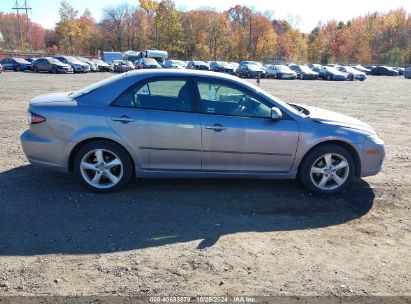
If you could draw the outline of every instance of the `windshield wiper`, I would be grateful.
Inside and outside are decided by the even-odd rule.
[[[289,103],[287,104],[291,106],[301,113],[307,116],[310,114],[309,110],[308,110],[305,108],[301,106],[295,104]]]

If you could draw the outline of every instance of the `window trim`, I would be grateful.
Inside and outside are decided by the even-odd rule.
[[[214,78],[197,76],[193,79],[193,83],[195,98],[197,105],[197,111],[199,114],[210,115],[215,115],[228,117],[249,118],[253,118],[271,120],[271,117],[249,116],[231,115],[227,114],[211,113],[201,112],[201,99],[200,94],[198,88],[198,82],[207,82],[225,85],[239,90],[241,91],[245,91],[245,93],[256,99],[260,102],[268,106],[267,103],[271,105],[270,109],[273,107],[278,107],[284,116],[280,120],[295,120],[291,116],[279,107],[275,105],[272,101],[254,92],[248,88],[237,83],[231,81]]]
[[[195,101],[194,91],[194,87],[191,78],[187,76],[151,76],[153,77],[148,77],[140,80],[131,85],[123,91],[111,102],[109,106],[121,108],[138,109],[144,110],[165,111],[169,112],[192,113],[197,113],[197,105]],[[189,101],[191,105],[191,111],[175,110],[161,109],[149,108],[133,106],[127,106],[115,105],[115,103],[121,95],[122,95],[127,91],[136,88],[140,89],[146,84],[153,81],[168,81],[170,80],[185,81],[189,86],[190,90],[190,96]]]

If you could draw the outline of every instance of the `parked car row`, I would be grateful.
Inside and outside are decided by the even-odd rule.
[[[89,59],[84,57],[64,56],[59,56],[35,58],[19,58],[11,57],[2,59],[0,63],[4,70],[21,71],[45,72],[56,73],[86,73],[90,71],[94,72],[101,71],[110,71],[108,64],[98,59]]]
[[[144,57],[138,59],[132,62],[136,58],[128,56],[129,60],[112,60],[110,65],[99,59],[89,59],[85,57],[77,56],[60,56],[36,58],[16,58],[12,57],[6,58],[0,61],[0,72],[4,70],[41,72],[60,73],[80,73],[95,72],[99,71],[104,72],[116,72],[121,73],[136,69],[155,69],[159,68],[174,69],[187,69],[211,71],[235,75],[242,78],[265,78],[288,79],[316,80],[318,79],[339,81],[350,80],[350,81],[357,80],[364,81],[368,74],[373,75],[380,75],[393,76],[404,75],[405,78],[411,78],[410,67],[406,68],[382,66],[371,66],[353,65],[349,66],[336,64],[323,65],[317,64],[300,65],[298,64],[276,65],[268,64],[264,65],[256,61],[243,61],[239,63],[234,62],[216,61],[204,61],[196,60],[188,61],[168,59],[159,61],[158,58]]]

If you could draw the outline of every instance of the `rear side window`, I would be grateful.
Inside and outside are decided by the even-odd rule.
[[[124,107],[134,107],[148,109],[190,112],[192,111],[190,85],[186,80],[180,79],[156,79],[154,80],[149,80],[143,83],[141,83],[125,91],[116,99],[112,105]]]

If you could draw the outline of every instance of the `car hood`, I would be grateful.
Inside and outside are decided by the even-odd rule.
[[[52,105],[66,105],[71,104],[75,101],[70,97],[68,92],[61,92],[59,93],[53,93],[42,95],[37,96],[31,99],[30,104],[31,106]]]
[[[375,130],[368,124],[361,121],[355,118],[346,115],[331,111],[315,107],[308,106],[304,105],[300,105],[307,109],[310,113],[308,116],[313,120],[320,123],[325,124],[334,125],[364,131],[369,133],[376,134]]]

